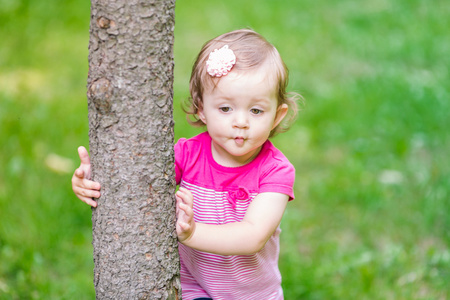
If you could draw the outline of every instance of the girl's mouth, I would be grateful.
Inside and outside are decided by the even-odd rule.
[[[244,138],[242,137],[236,137],[235,140],[236,144],[240,146],[241,144],[242,146],[244,142]]]

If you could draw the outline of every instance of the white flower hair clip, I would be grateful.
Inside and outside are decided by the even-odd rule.
[[[229,49],[228,44],[219,49],[216,49],[211,52],[206,63],[207,67],[207,72],[213,77],[221,77],[227,75],[235,64],[236,62],[236,57],[233,50]]]

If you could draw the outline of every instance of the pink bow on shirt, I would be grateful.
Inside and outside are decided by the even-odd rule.
[[[230,191],[228,191],[228,197],[227,197],[230,204],[232,205],[233,209],[236,209],[236,206],[237,200],[248,200],[249,198],[249,193],[247,189],[240,186],[238,190]]]

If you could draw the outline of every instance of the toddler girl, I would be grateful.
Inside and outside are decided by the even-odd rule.
[[[279,150],[267,139],[279,132],[286,130],[296,114],[296,94],[289,96],[286,92],[288,76],[287,70],[276,48],[253,30],[237,30],[217,37],[204,45],[194,65],[190,82],[190,106],[187,110],[189,121],[195,125],[206,125],[207,131],[189,139],[180,139],[175,146],[176,183],[181,187],[176,194],[177,208],[177,231],[181,264],[182,295],[184,300],[199,299],[283,299],[280,273],[278,269],[280,222],[288,201],[294,199],[293,187],[295,172],[294,167]],[[100,196],[100,183],[88,180],[90,170],[89,157],[85,148],[79,147],[81,164],[72,177],[72,187],[77,197],[95,208],[96,202],[91,198]]]

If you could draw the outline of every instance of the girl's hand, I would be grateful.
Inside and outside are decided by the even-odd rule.
[[[176,208],[177,214],[177,219],[176,228],[178,239],[181,243],[189,240],[193,236],[195,229],[196,225],[194,220],[193,207],[193,196],[191,192],[185,188],[180,187],[175,196],[177,204]]]
[[[201,251],[221,255],[249,255],[259,252],[266,244],[277,229],[279,225],[290,196],[284,194],[271,192],[265,192],[257,195],[249,205],[244,217],[241,222],[234,222],[218,225],[200,223],[195,223],[192,219],[192,206],[188,209],[181,205],[179,207],[185,210],[186,215],[191,215],[191,218],[183,224],[180,219],[177,222],[186,227],[184,232],[178,233],[178,223],[177,226],[177,231],[180,242],[189,247]],[[189,234],[189,228],[194,226],[191,232]],[[185,191],[181,191],[179,199]]]
[[[100,195],[100,191],[101,185],[97,182],[90,180],[91,174],[91,168],[89,155],[86,149],[82,146],[78,148],[78,151],[81,163],[78,169],[76,169],[72,178],[72,188],[76,196],[81,200],[89,205],[93,207],[97,207],[97,202],[91,198],[99,198],[101,194]]]

